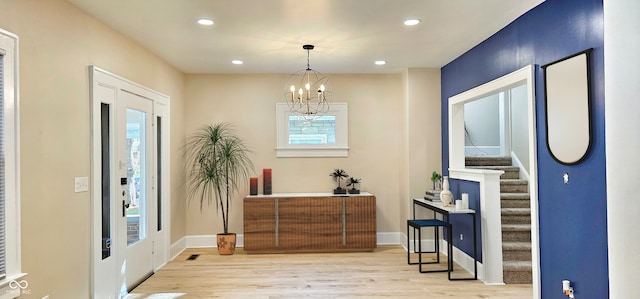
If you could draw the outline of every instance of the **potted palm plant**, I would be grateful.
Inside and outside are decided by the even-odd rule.
[[[208,125],[202,128],[189,138],[186,144],[186,159],[188,168],[187,175],[187,183],[188,201],[195,199],[199,200],[201,211],[205,202],[209,205],[215,202],[217,210],[221,212],[223,224],[223,233],[217,234],[217,242],[219,254],[228,255],[235,253],[236,234],[228,232],[229,220],[229,213],[231,201],[235,199],[240,186],[245,186],[249,176],[253,169],[253,164],[249,157],[251,152],[245,144],[233,131],[232,126],[228,123],[220,123],[213,125]]]
[[[333,194],[345,194],[347,193],[346,189],[341,188],[341,179],[345,179],[349,176],[348,175],[343,169],[334,169],[334,171],[329,175],[333,177],[333,179],[338,183],[338,187],[334,190]]]

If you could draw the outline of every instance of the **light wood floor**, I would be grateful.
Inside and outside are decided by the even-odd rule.
[[[194,298],[490,298],[494,299],[513,298],[532,298],[532,285],[513,285],[491,286],[485,285],[480,281],[449,281],[445,273],[419,273],[416,265],[408,265],[406,261],[406,251],[400,246],[381,246],[373,252],[349,253],[269,254],[247,254],[239,247],[234,256],[219,256],[215,248],[187,249],[176,258],[131,292],[127,299]],[[191,254],[201,254],[196,260],[186,260]],[[467,274],[456,267],[455,275]]]

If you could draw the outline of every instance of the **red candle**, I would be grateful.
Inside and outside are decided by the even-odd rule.
[[[256,177],[251,177],[250,180],[250,195],[257,195],[258,193],[258,178]]]
[[[263,171],[263,193],[264,195],[268,195],[272,194],[272,169],[270,168],[264,168]]]

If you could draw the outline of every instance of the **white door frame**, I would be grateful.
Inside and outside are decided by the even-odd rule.
[[[91,226],[91,255],[92,263],[91,280],[92,298],[119,298],[121,294],[120,278],[121,268],[119,260],[124,260],[124,252],[112,252],[110,257],[102,259],[101,204],[102,191],[101,178],[102,174],[101,163],[101,103],[109,104],[110,110],[110,131],[115,132],[114,127],[117,117],[117,107],[121,92],[133,93],[152,100],[154,112],[152,116],[154,124],[158,116],[162,118],[161,152],[163,156],[159,159],[155,156],[158,150],[155,146],[158,137],[155,124],[153,127],[154,161],[161,161],[161,182],[156,181],[157,172],[155,166],[150,169],[154,173],[152,183],[154,190],[152,198],[156,199],[157,190],[163,195],[160,208],[162,220],[162,228],[158,232],[156,223],[152,223],[152,230],[148,237],[153,238],[153,270],[157,270],[169,261],[170,243],[170,152],[169,141],[170,115],[169,110],[170,98],[165,95],[91,65],[89,69],[91,92],[92,156],[91,163]],[[119,215],[120,201],[116,194],[120,190],[117,173],[111,171],[111,195],[113,199],[110,206],[111,239],[114,243],[118,239],[117,219]],[[110,136],[110,160],[112,166],[116,161],[116,139],[113,132]],[[119,247],[112,244],[112,249]]]
[[[454,96],[448,98],[448,111],[449,165],[450,171],[455,170],[460,173],[466,172],[465,167],[464,138],[464,104],[477,99],[524,84],[527,84],[527,93],[529,148],[529,189],[530,197],[531,219],[532,262],[533,292],[534,298],[540,298],[540,260],[539,241],[537,167],[537,156],[536,125],[534,65],[528,65],[518,70]],[[490,227],[499,227],[500,212],[499,208],[482,211],[483,256],[492,253],[500,254],[500,259],[490,260],[483,257],[483,263],[489,264],[500,265],[499,269],[502,270],[501,246],[501,237],[499,242],[485,242],[484,238],[487,236],[486,230]],[[495,276],[502,280],[502,271]],[[495,281],[488,277],[490,283],[502,283]],[[486,224],[491,221],[491,225]]]

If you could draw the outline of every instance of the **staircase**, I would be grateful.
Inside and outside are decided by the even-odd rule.
[[[500,178],[502,235],[503,279],[506,284],[532,284],[531,224],[530,198],[528,191],[528,181],[520,179],[520,169],[516,166],[512,166],[512,161],[510,157],[466,157],[466,167],[471,168],[501,170],[505,172]]]

